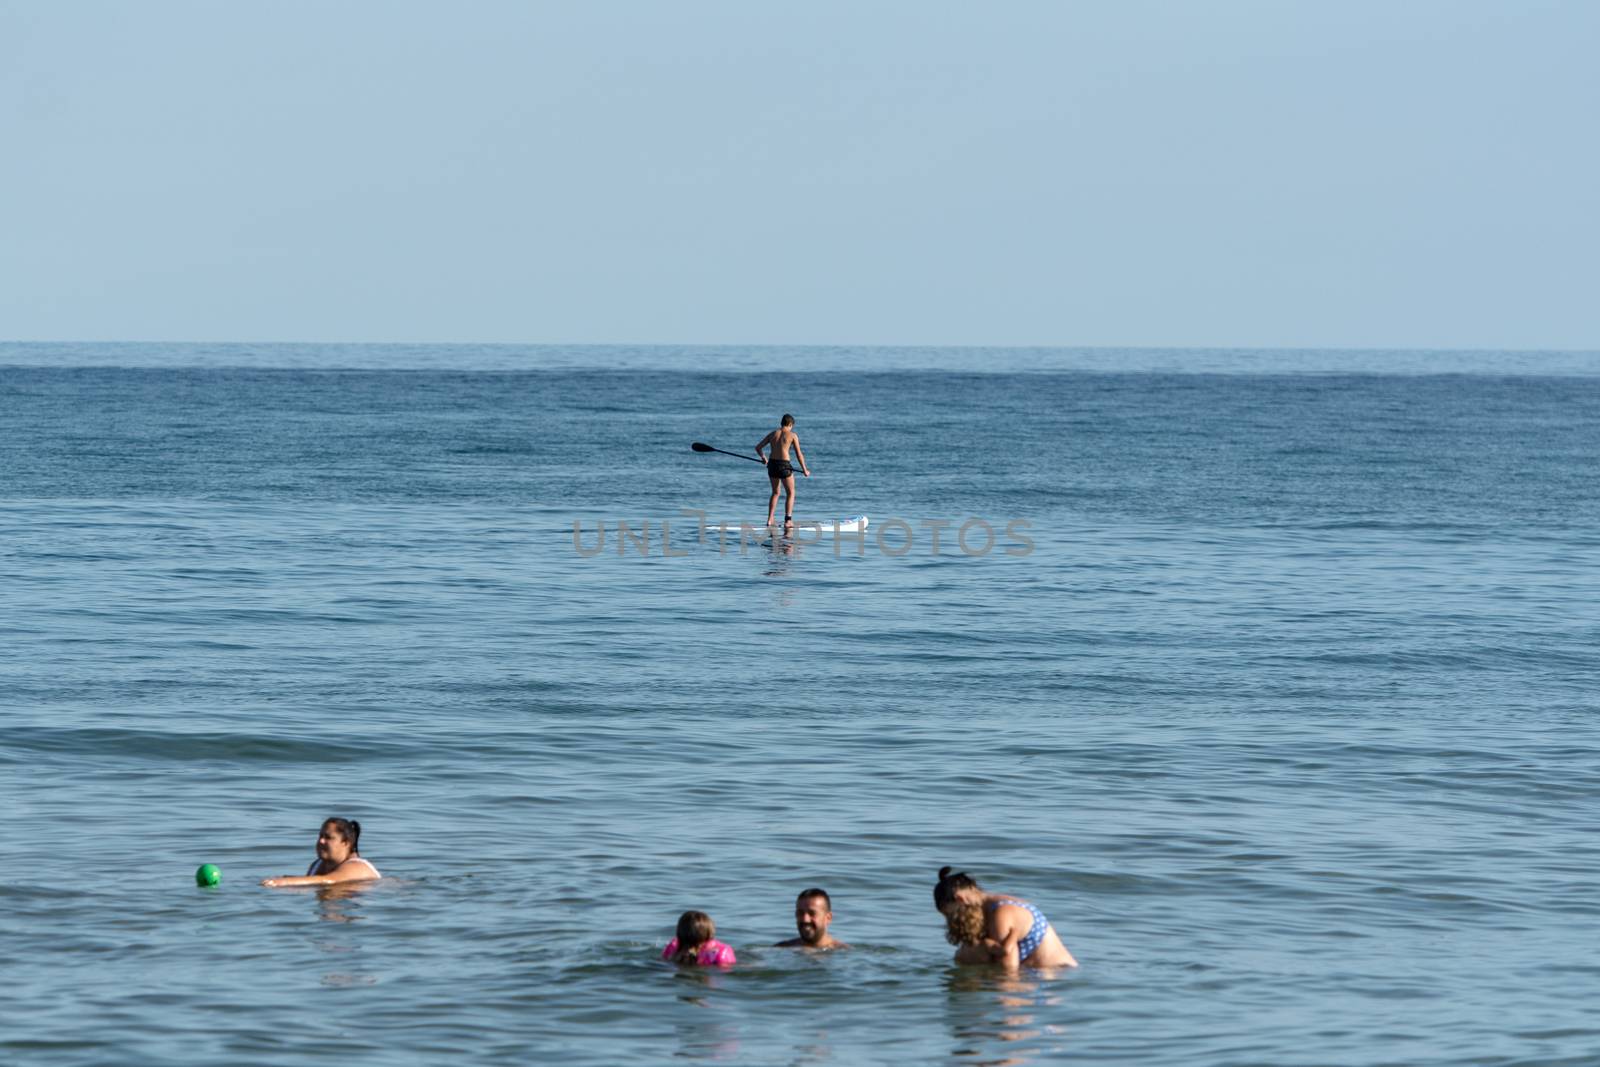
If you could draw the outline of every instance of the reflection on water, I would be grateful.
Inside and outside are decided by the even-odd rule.
[[[320,981],[323,986],[333,987],[369,986],[377,984],[377,976],[369,974],[331,973],[322,976]]]
[[[372,887],[375,883],[369,882],[348,882],[316,887],[315,894],[319,907],[319,918],[325,921],[346,923],[360,921],[364,918],[348,907],[348,902],[359,899],[360,895]]]
[[[833,1045],[826,1043],[826,1034],[818,1034],[818,1040],[795,1046],[792,1051],[792,1058],[788,1061],[791,1067],[807,1064],[817,1064],[834,1062],[835,1052]]]
[[[677,997],[682,1007],[674,1026],[678,1043],[676,1054],[679,1058],[726,1060],[737,1058],[740,1048],[739,1034],[736,1027],[727,1017],[721,1004],[707,996],[720,990],[724,975],[711,970],[695,968],[680,968],[674,976],[674,981],[690,983],[688,988],[679,987]]]
[[[952,1034],[951,1057],[987,1067],[998,1067],[1030,1063],[1040,1058],[1062,1055],[1061,1027],[1036,1024],[1039,1009],[1058,1007],[1063,1001],[1051,982],[1063,973],[1055,970],[1013,974],[993,968],[961,967],[952,969],[945,975],[947,1024]]]
[[[794,541],[784,538],[776,537],[764,543],[767,549],[766,566],[762,574],[767,577],[788,577],[799,546]]]
[[[317,906],[317,916],[321,921],[348,924],[363,920],[355,905],[364,892],[376,884],[372,882],[354,882],[315,887],[314,894]],[[323,986],[340,987],[371,985],[377,984],[377,975],[352,971],[335,971],[323,975],[320,980]],[[358,943],[324,937],[314,941],[317,950],[331,954],[353,954],[362,951]]]

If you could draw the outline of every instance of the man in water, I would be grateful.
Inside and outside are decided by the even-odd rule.
[[[768,433],[755,447],[755,454],[766,463],[771,487],[766,523],[769,528],[773,525],[775,507],[781,485],[785,494],[785,527],[792,526],[795,490],[790,454],[791,447],[800,463],[802,473],[809,479],[809,470],[797,436],[792,429],[794,417],[787,413],[782,416],[779,428]],[[772,450],[770,459],[761,453],[770,443]]]
[[[793,947],[811,949],[841,949],[851,947],[833,937],[827,932],[832,920],[831,899],[825,890],[818,888],[807,888],[799,894],[795,907],[795,919],[798,937],[777,943],[776,947]]]

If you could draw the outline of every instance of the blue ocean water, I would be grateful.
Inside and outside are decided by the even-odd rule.
[[[1585,1064],[1600,1062],[1596,803],[1599,797],[1600,354],[1374,353],[0,344],[0,969],[0,1060],[21,1064],[332,1062],[798,1063]],[[1053,980],[953,968],[929,889],[943,863],[1040,904],[1083,967]],[[799,517],[873,516],[866,538],[770,547],[699,538],[700,521],[761,518],[767,481],[754,463],[689,451],[691,440],[747,451],[783,411],[793,411],[815,477],[799,482]],[[304,870],[323,816],[355,816],[384,882],[349,894],[261,890],[259,878]],[[679,911],[706,909],[742,961],[728,974],[679,973],[655,960]],[[794,893],[824,885],[851,951],[817,958],[765,947],[791,934]],[[192,886],[200,862],[223,868],[219,889]]]

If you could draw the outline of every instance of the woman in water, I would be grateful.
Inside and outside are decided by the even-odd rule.
[[[380,879],[381,875],[372,863],[358,854],[360,824],[355,820],[334,817],[328,819],[322,824],[316,846],[317,858],[310,866],[305,876],[283,876],[265,879],[261,884],[268,887],[319,886],[339,883]]]
[[[726,944],[715,939],[715,925],[709,915],[698,911],[686,911],[678,920],[675,937],[669,942],[662,954],[662,959],[679,964],[706,966],[730,967],[736,963],[735,951]]]
[[[956,963],[1000,963],[1012,969],[1022,965],[1037,968],[1075,967],[1077,963],[1040,910],[1031,903],[1009,895],[985,892],[966,872],[956,873],[949,866],[941,868],[933,891],[935,904],[947,922],[947,940],[957,946]]]

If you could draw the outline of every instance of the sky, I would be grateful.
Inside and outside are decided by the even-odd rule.
[[[0,1],[0,339],[22,341],[280,341],[473,343],[1600,349],[1600,4],[1589,0],[1235,0],[957,3],[944,0],[569,0],[176,2],[169,0]]]

